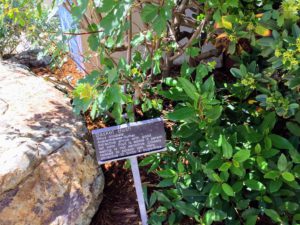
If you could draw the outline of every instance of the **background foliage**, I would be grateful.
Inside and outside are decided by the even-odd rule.
[[[168,153],[148,156],[140,164],[159,176],[161,180],[147,197],[147,205],[151,212],[150,224],[184,224],[188,216],[199,224],[211,224],[217,221],[222,221],[226,224],[254,224],[258,221],[272,221],[278,224],[300,224],[299,194],[300,162],[299,146],[300,126],[299,96],[300,79],[299,75],[300,43],[299,13],[300,5],[299,0],[210,0],[206,1],[200,0],[128,0],[112,1],[108,0],[96,1],[79,0],[68,4],[76,22],[87,20],[86,13],[87,8],[94,8],[100,22],[87,21],[89,25],[86,29],[90,49],[96,52],[103,66],[92,72],[79,82],[73,94],[73,102],[75,113],[88,112],[93,119],[100,118],[110,125],[160,116],[165,117],[168,136]],[[216,63],[206,59],[218,55],[223,55],[223,66],[216,69]],[[202,52],[202,46],[210,41],[216,48],[208,52]],[[113,54],[123,50],[125,58],[116,61]],[[142,22],[136,33],[132,30],[138,16]],[[186,14],[187,10],[192,11],[192,17]],[[183,30],[182,26],[189,28]]]
[[[66,40],[63,45],[59,40],[61,31],[60,30],[59,22],[57,17],[53,17],[49,21],[48,11],[42,3],[42,1],[26,0],[0,0],[0,57],[9,57],[14,54],[20,53],[16,48],[22,46],[21,50],[26,49],[24,50],[40,49],[40,56],[45,55],[51,55],[55,59],[54,63],[57,62],[57,58],[61,56],[67,50]]]

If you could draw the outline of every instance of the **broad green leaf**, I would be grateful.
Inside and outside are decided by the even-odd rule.
[[[281,222],[281,219],[279,215],[275,210],[271,209],[265,209],[264,211],[266,215],[272,219],[273,221],[277,222]]]
[[[258,181],[253,179],[251,181],[250,179],[245,181],[245,185],[252,190],[261,191],[265,191],[266,187],[262,183]]]
[[[186,215],[192,217],[199,215],[199,210],[191,204],[186,203],[182,201],[178,201],[173,203],[174,208],[175,208],[179,211],[184,215]]]
[[[268,114],[264,116],[264,119],[262,123],[260,129],[261,127],[262,132],[264,132],[268,129],[269,132],[272,131],[276,123],[276,114],[275,112],[272,112],[268,113]]]
[[[196,116],[197,115],[195,109],[190,107],[181,107],[183,108],[176,109],[172,112],[167,114],[167,118],[174,121],[185,120]]]
[[[248,216],[246,220],[246,224],[244,225],[255,225],[258,217],[257,215],[250,215],[252,216]]]
[[[250,151],[248,150],[239,150],[238,152],[234,154],[233,159],[238,162],[241,163],[247,160],[248,158],[249,160],[250,155]]]
[[[223,163],[221,167],[218,169],[221,171],[226,171],[231,167],[231,163],[230,162],[226,162],[224,163]]]
[[[300,127],[297,123],[291,122],[287,122],[286,125],[289,131],[294,135],[300,137]]]
[[[287,149],[285,150],[293,149],[293,147],[291,143],[285,138],[281,136],[274,134],[269,135],[270,139],[271,138],[273,146],[279,149]]]
[[[257,39],[257,44],[262,46],[265,47],[272,47],[274,44],[274,39],[270,37],[265,37],[267,38],[262,38],[258,40]]]
[[[291,182],[295,180],[295,178],[293,174],[289,172],[284,172],[283,171],[282,176],[286,181]]]
[[[232,188],[229,184],[225,183],[223,183],[222,186],[222,190],[224,191],[226,195],[230,196],[234,196],[235,194]]]
[[[188,79],[181,77],[177,79],[179,80],[179,81],[186,94],[193,100],[195,101],[193,102],[198,102],[199,96],[199,95],[195,87]]]
[[[292,213],[299,209],[299,204],[297,203],[292,202],[288,201],[283,203],[283,208],[289,212]]]
[[[106,13],[107,13],[115,7],[117,3],[116,1],[106,0],[101,0],[101,2],[99,6],[101,6],[96,10],[99,10],[99,12]]]
[[[154,162],[156,158],[152,155],[148,156],[142,160],[139,164],[141,166],[145,166],[150,164]]]
[[[239,1],[237,0],[228,0],[225,2],[229,4],[227,5],[231,5],[229,6],[236,8],[239,6]]]
[[[288,82],[289,88],[294,89],[299,87],[300,85],[300,78],[298,77],[292,77]]]
[[[171,201],[170,200],[166,195],[159,191],[155,191],[154,194],[155,192],[158,201],[166,203],[170,203]]]
[[[233,150],[231,144],[226,140],[225,136],[222,136],[222,147],[223,155],[226,159],[230,159],[232,156]]]
[[[158,6],[156,6],[152,4],[145,4],[145,5],[142,10],[141,12],[141,16],[142,20],[146,23],[148,23],[152,22],[157,15],[158,13]]]
[[[233,76],[237,78],[242,78],[242,74],[240,70],[241,69],[235,68],[231,68],[230,71]]]
[[[176,218],[175,213],[171,213],[168,219],[168,223],[169,225],[173,225],[175,222]]]
[[[268,172],[264,175],[265,180],[266,179],[270,179],[275,180],[280,176],[280,172],[278,171],[272,170]]]
[[[222,106],[213,106],[212,108],[208,110],[206,108],[205,111],[205,115],[209,120],[214,121],[215,121],[220,118],[221,114],[222,114],[222,110],[223,110]]]
[[[155,191],[151,196],[149,202],[149,208],[150,208],[154,205],[157,200],[157,197]]]
[[[224,212],[220,210],[209,210],[205,213],[204,218],[205,225],[210,225],[214,222],[220,221],[224,220],[227,216],[228,215]]]
[[[293,23],[292,30],[294,37],[300,37],[300,27],[295,23],[294,25]]]
[[[176,172],[174,170],[170,169],[166,169],[166,170],[157,171],[157,173],[160,177],[165,178],[171,178],[175,176],[176,176]]]
[[[284,154],[281,154],[278,160],[277,165],[277,166],[280,171],[284,171],[286,170],[288,165],[287,160]]]
[[[209,196],[214,197],[218,196],[220,193],[222,189],[221,190],[221,185],[219,183],[215,183],[215,185],[214,183],[210,191]]]
[[[283,184],[281,180],[274,180],[276,181],[271,181],[269,184],[269,190],[271,193],[275,193],[281,188],[282,184]]]

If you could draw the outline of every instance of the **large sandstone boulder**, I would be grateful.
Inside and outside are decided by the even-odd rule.
[[[25,69],[17,65],[0,63],[0,225],[44,225],[49,224],[58,225],[85,225],[89,224],[101,201],[104,181],[103,174],[96,162],[94,152],[90,145],[84,141],[84,127],[82,122],[73,115],[68,99],[61,93],[41,78],[36,77]]]

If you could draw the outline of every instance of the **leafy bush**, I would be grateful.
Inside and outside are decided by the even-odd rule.
[[[169,137],[167,153],[145,157],[140,164],[148,167],[149,171],[157,174],[161,180],[146,203],[152,210],[150,224],[183,224],[186,216],[201,224],[211,224],[217,221],[222,221],[226,224],[256,224],[258,218],[284,224],[300,224],[299,192],[300,164],[299,144],[300,128],[299,94],[300,80],[300,37],[299,18],[300,2],[296,0],[273,1],[269,0],[230,0],[134,1],[128,0],[114,1],[105,0],[92,2],[84,1],[72,6],[73,17],[81,21],[87,7],[93,6],[101,19],[100,23],[91,23],[88,30],[90,48],[98,53],[103,67],[93,72],[80,81],[74,93],[74,108],[77,113],[89,111],[92,118],[100,117],[108,123],[122,123],[161,115],[167,120]],[[221,54],[224,58],[223,68],[216,68],[216,63],[206,59]],[[119,49],[126,49],[127,59],[114,60],[111,55]],[[131,32],[137,13],[141,18],[143,24],[138,33]],[[206,53],[202,51],[202,46],[208,42],[213,43],[217,48]],[[183,54],[186,60],[181,64],[175,61]],[[185,14],[187,9],[192,11],[193,17]],[[184,37],[188,40],[183,45],[181,41]],[[191,28],[183,30],[182,25]],[[191,34],[185,30],[192,30]]]
[[[25,0],[0,0],[0,55],[1,59],[4,55],[17,54],[16,49],[19,44],[26,44],[26,42],[30,43],[32,49],[37,48],[41,48],[51,54],[56,50],[59,50],[59,48],[53,48],[57,40],[58,35],[56,33],[59,27],[57,18],[48,21],[47,10],[42,6],[41,1]]]

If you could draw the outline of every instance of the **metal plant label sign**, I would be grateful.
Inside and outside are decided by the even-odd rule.
[[[160,118],[153,119],[136,122],[105,128],[94,130],[92,132],[94,142],[96,150],[97,159],[100,164],[110,161],[118,160],[134,156],[142,155],[148,153],[160,151],[164,150],[166,137],[163,120]]]

